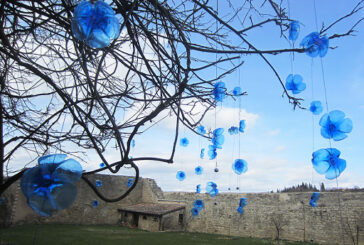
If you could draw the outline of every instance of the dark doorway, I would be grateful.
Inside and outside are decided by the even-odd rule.
[[[133,213],[132,223],[132,227],[136,227],[134,228],[138,227],[138,225],[139,215],[137,213]]]

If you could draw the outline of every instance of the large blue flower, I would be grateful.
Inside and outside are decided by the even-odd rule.
[[[245,160],[241,159],[236,159],[233,164],[232,167],[234,172],[239,175],[246,172],[248,170],[247,163]]]
[[[197,133],[202,135],[206,134],[206,130],[204,126],[202,125],[201,125],[197,127]]]
[[[226,87],[224,82],[217,82],[216,84],[215,82],[213,93],[215,100],[221,102],[223,101],[226,95]]]
[[[335,148],[328,148],[326,149],[321,149],[316,151],[311,155],[313,156],[312,161],[313,166],[316,171],[320,174],[325,174],[326,178],[331,180],[336,178],[345,170],[346,166],[346,161],[340,158],[339,157],[341,153],[340,151]]]
[[[320,101],[312,101],[310,105],[309,111],[310,110],[314,115],[318,115],[322,113],[323,109],[322,105]]]
[[[311,196],[311,199],[309,203],[312,207],[317,207],[317,203],[315,203],[319,200],[320,196],[320,193],[318,192],[313,192]]]
[[[287,90],[291,90],[293,94],[297,94],[301,92],[306,89],[306,85],[307,84],[303,83],[303,79],[301,75],[295,74],[297,75],[289,74],[287,78],[286,79],[286,83],[285,85]]]
[[[306,49],[305,50],[306,54],[310,56],[311,57],[317,57],[318,55],[323,58],[326,54],[328,50],[329,44],[329,39],[325,36],[320,37],[320,34],[317,32],[312,32],[303,39],[299,45]]]
[[[208,182],[206,186],[206,192],[212,197],[216,196],[218,193],[217,184],[213,182]]]
[[[217,148],[221,149],[224,142],[224,138],[223,134],[224,130],[223,128],[218,128],[213,131],[213,133],[212,142],[215,147],[216,148]]]
[[[189,140],[185,137],[181,139],[180,140],[180,145],[183,147],[187,147],[189,143]]]
[[[196,208],[200,211],[203,210],[204,206],[204,204],[203,200],[199,199],[198,199],[196,200],[195,200],[193,204],[195,208]]]
[[[178,171],[176,175],[176,177],[179,181],[183,181],[186,177],[186,176],[185,172],[181,171]]]
[[[337,110],[335,110],[325,114],[321,117],[319,124],[322,126],[321,130],[321,134],[324,138],[331,139],[331,138],[335,140],[335,141],[339,141],[344,139],[348,136],[346,134],[351,132],[353,127],[353,125],[351,119],[347,118],[345,118],[345,113],[341,111]]]
[[[197,175],[201,175],[203,172],[203,167],[199,166],[198,165],[195,169],[196,176]]]
[[[97,1],[93,4],[88,1],[84,1],[77,5],[74,11],[74,17],[72,20],[72,30],[74,35],[77,39],[81,41],[85,41],[87,45],[93,48],[103,48],[109,45],[112,39],[116,39],[120,33],[120,25],[118,20],[115,16],[115,13],[111,7],[106,3],[102,1]]]
[[[208,148],[209,148],[208,153],[209,159],[212,160],[216,158],[217,154],[216,150],[217,148],[213,145],[209,145]]]
[[[229,134],[231,135],[235,135],[239,133],[239,128],[234,126],[231,126],[228,130]]]
[[[289,32],[289,40],[295,41],[296,40],[297,40],[299,34],[300,26],[299,22],[297,21],[293,21],[290,23]]]
[[[246,127],[245,120],[240,120],[239,125],[239,131],[243,133],[244,133],[245,127]]]
[[[77,194],[77,189],[74,183],[79,180],[82,174],[82,168],[79,162],[71,158],[66,160],[67,154],[56,154],[52,155],[48,155],[38,158],[38,165],[25,171],[21,180],[21,189],[27,199],[27,203],[34,211],[43,216],[51,216],[55,210],[60,210],[68,208],[73,202]]]

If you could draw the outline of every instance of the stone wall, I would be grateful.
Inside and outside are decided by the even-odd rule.
[[[190,232],[197,232],[225,234],[235,236],[268,238],[275,239],[279,233],[279,238],[282,239],[298,241],[312,241],[324,244],[343,244],[343,235],[346,244],[354,244],[353,240],[359,239],[359,244],[364,244],[364,192],[346,192],[340,193],[340,204],[342,208],[342,220],[340,217],[340,211],[338,203],[338,193],[328,192],[321,193],[321,197],[318,202],[318,207],[314,208],[308,205],[312,193],[255,193],[241,194],[225,193],[212,197],[206,194],[165,192],[164,195],[165,199],[176,200],[182,200],[186,205],[186,230]],[[195,199],[202,199],[205,203],[205,207],[197,217],[191,217],[190,210]],[[244,209],[244,214],[240,215],[237,211],[239,200],[242,196],[248,199],[248,204]],[[359,233],[357,237],[357,229],[359,226]],[[341,224],[341,219],[343,224],[343,231]]]

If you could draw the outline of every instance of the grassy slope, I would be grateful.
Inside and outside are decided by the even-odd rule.
[[[246,244],[252,245],[269,244],[274,244],[272,241],[259,239],[245,238],[239,238],[217,235],[194,233],[161,232],[159,233],[140,231],[140,230],[124,228],[119,226],[105,226],[97,225],[93,226],[69,225],[24,225],[6,229],[0,229],[0,245],[22,245],[33,244],[33,239],[36,238],[35,244],[40,245],[96,245],[100,244],[105,245],[113,245],[111,244],[126,245],[180,245],[184,244],[213,245],[220,245],[225,244],[229,245]],[[282,242],[279,244],[294,245],[302,245],[306,243],[298,243]]]

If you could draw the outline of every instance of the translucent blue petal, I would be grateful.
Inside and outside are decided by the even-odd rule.
[[[194,218],[195,217],[199,215],[199,210],[198,209],[194,207],[194,208],[191,209],[191,214]]]
[[[338,169],[333,166],[329,166],[331,167],[327,170],[325,177],[330,180],[334,179],[338,177],[339,177],[340,173]]]
[[[339,157],[341,153],[338,149],[334,148],[327,148],[329,149],[325,149],[329,152],[330,156],[333,156],[337,158]]]
[[[100,180],[96,180],[95,183],[96,187],[101,187],[102,185],[102,181]]]
[[[200,158],[203,159],[204,157],[205,150],[206,149],[202,148],[200,154]]]
[[[311,196],[311,200],[315,201],[319,200],[320,196],[320,193],[318,192],[313,192]]]
[[[298,21],[293,21],[290,23],[289,34],[289,40],[295,41],[296,40],[297,40],[299,34],[300,26]]]
[[[228,131],[230,135],[234,135],[238,134],[239,130],[239,128],[234,126],[233,126],[229,128]]]
[[[82,172],[82,167],[79,162],[71,158],[62,162],[55,170],[52,175],[53,178],[64,182],[73,182],[77,181],[81,178]]]
[[[75,185],[71,183],[64,183],[62,184],[58,184],[54,185],[54,187],[50,186],[50,199],[51,203],[54,203],[54,208],[60,210],[65,209],[71,206],[75,199],[77,194],[77,189]]]
[[[215,147],[220,149],[224,143],[224,136],[222,135],[217,136],[212,138],[212,142]]]
[[[189,143],[189,140],[185,137],[181,139],[180,140],[180,145],[183,147],[187,147]]]
[[[234,96],[238,96],[242,94],[242,89],[239,87],[235,87],[233,90],[233,94]]]
[[[309,206],[316,207],[317,207],[317,203],[315,201],[311,200],[310,200],[309,204],[311,205]]]
[[[135,145],[135,140],[134,138],[131,142],[131,145],[134,149]]]
[[[103,168],[107,165],[105,163],[101,163],[99,164],[100,168]]]
[[[134,178],[129,178],[127,182],[127,186],[130,187],[132,186],[134,182]]]
[[[38,161],[39,164],[57,163],[60,163],[66,159],[67,155],[65,154],[49,154],[51,155],[46,155],[39,158]]]
[[[296,89],[292,91],[293,94],[297,94],[305,90],[306,89],[306,85],[305,83],[301,83],[296,85]]]
[[[208,182],[206,186],[206,192],[212,197],[216,196],[218,193],[218,191],[216,183],[212,182]]]
[[[338,130],[340,130],[340,131],[345,133],[349,133],[351,132],[353,128],[353,124],[351,119],[349,118],[345,118],[340,124],[339,126],[338,124]]]
[[[50,217],[55,209],[51,202],[49,198],[49,192],[48,194],[46,189],[42,190],[40,188],[38,192],[31,193],[33,194],[27,198],[27,202],[28,204],[34,211],[42,216]]]
[[[24,195],[28,198],[32,195],[34,190],[40,186],[39,183],[43,182],[42,181],[42,176],[38,167],[34,167],[25,171],[21,179],[21,188]]]
[[[335,111],[331,111],[329,114],[330,121],[335,124],[338,122],[340,123],[344,120],[345,116],[345,113],[339,110],[333,110]]]
[[[201,191],[201,186],[199,183],[196,187],[196,193],[200,193]]]
[[[183,181],[186,177],[185,173],[182,171],[178,171],[176,175],[176,177],[179,181]]]
[[[287,90],[291,90],[294,89],[293,78],[293,74],[289,74],[286,79],[286,83],[285,85]]]
[[[330,121],[329,114],[327,113],[325,114],[321,117],[321,118],[319,122],[319,125],[323,127],[328,127],[329,123],[330,125]]]
[[[86,44],[91,47],[94,48],[103,48],[109,45],[110,43],[110,38],[106,35],[104,31],[100,29],[93,29],[86,41]]]
[[[332,136],[333,140],[338,141],[342,140],[348,137],[347,136],[346,134],[339,131],[334,131],[333,133],[332,131]]]
[[[328,129],[329,128],[322,127],[320,132],[321,132],[322,137],[327,138],[325,139],[329,139],[332,138],[332,134],[331,133]]]
[[[218,128],[213,131],[213,136],[216,136],[214,137],[219,136],[223,134],[224,130],[223,128]]]
[[[336,166],[336,167],[338,170],[340,174],[346,169],[346,160],[342,159],[338,159]]]
[[[311,103],[310,110],[314,115],[318,115],[322,113],[323,109],[322,105],[320,101],[312,101]]]
[[[244,214],[244,212],[243,208],[239,206],[237,209],[237,212],[241,214]]]
[[[247,204],[247,198],[240,198],[239,202],[239,206],[241,207],[245,207]]]
[[[211,160],[215,159],[217,155],[216,148],[214,145],[209,145],[208,155],[210,160]]]
[[[83,1],[77,5],[74,11],[74,17],[85,17],[89,16],[90,12],[92,12],[94,8],[93,4],[92,4],[88,1]]]
[[[236,159],[232,166],[234,172],[239,175],[246,172],[248,170],[247,163],[245,160],[241,159]]]
[[[203,168],[200,166],[199,166],[195,168],[195,171],[196,175],[201,175],[203,172]]]
[[[303,82],[303,79],[301,75],[297,74],[293,76],[293,81],[294,85],[298,86],[299,85]]]
[[[213,94],[215,98],[215,100],[221,102],[223,101],[225,97],[225,93],[226,89],[225,84],[224,82],[217,82],[216,84],[215,82]]]
[[[313,166],[317,173],[322,174],[326,173],[328,170],[330,166],[329,162],[325,161],[316,161],[311,163],[313,163]]]
[[[203,200],[199,199],[198,199],[196,200],[195,200],[193,204],[195,208],[196,208],[200,211],[203,210],[204,206],[204,204]]]
[[[245,121],[246,120],[240,120],[239,125],[239,131],[243,133],[245,129],[246,126]]]
[[[201,125],[202,126],[198,126],[197,128],[197,132],[202,135],[206,134],[206,132],[205,127]]]

